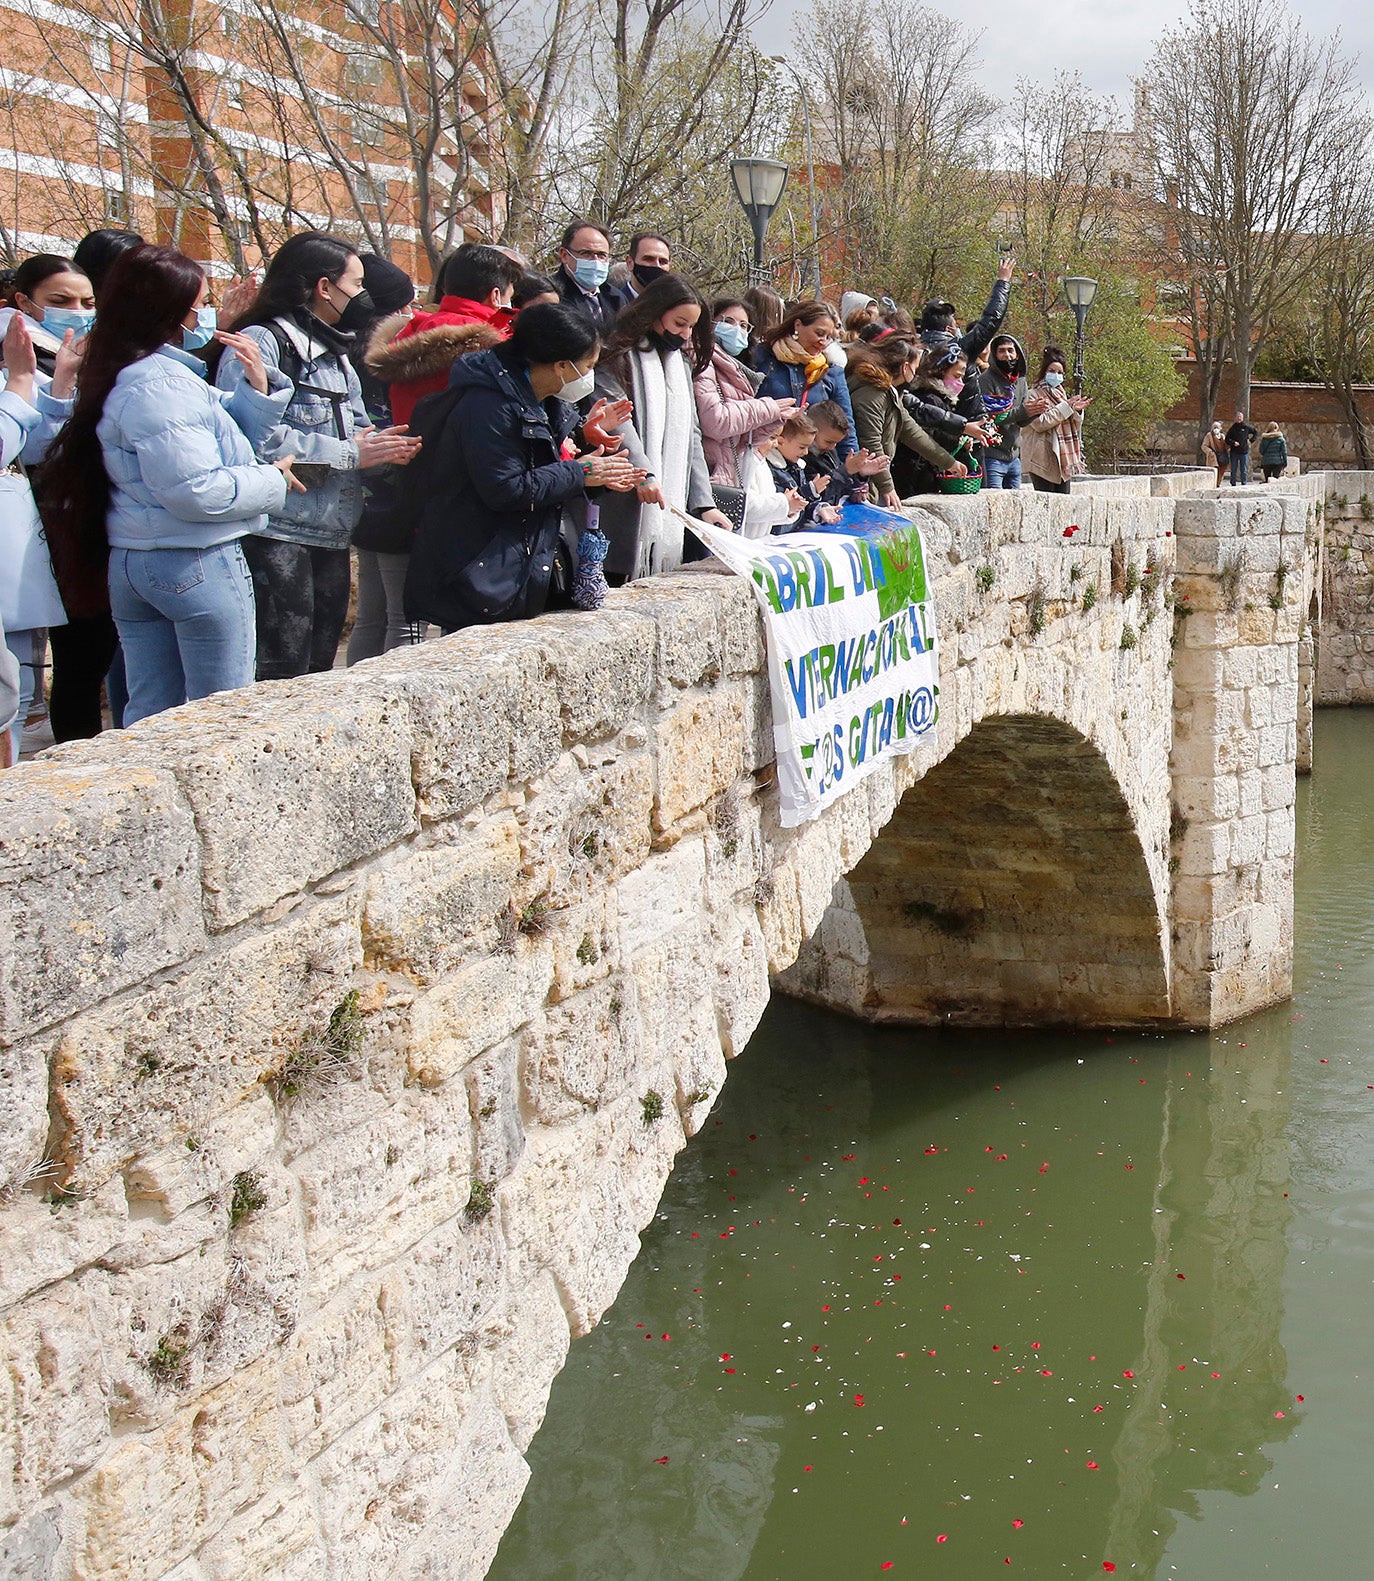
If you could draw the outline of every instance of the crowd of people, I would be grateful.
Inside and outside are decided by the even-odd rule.
[[[97,734],[107,713],[117,727],[221,690],[333,667],[357,583],[348,664],[442,631],[599,603],[607,587],[706,555],[686,517],[756,537],[833,524],[851,501],[887,507],[977,475],[985,487],[1064,491],[1083,468],[1081,430],[1089,399],[1069,391],[1063,350],[1045,345],[1034,378],[1024,347],[1003,330],[1014,260],[1004,259],[983,314],[964,327],[954,303],[931,300],[917,314],[862,293],[787,302],[764,285],[707,301],[680,271],[663,234],[636,231],[619,258],[605,227],[584,219],[566,227],[549,275],[506,248],[466,243],[445,259],[426,304],[402,269],[329,234],[308,231],[284,241],[258,280],[231,280],[214,306],[203,265],[127,231],[94,231],[67,257],[30,257],[4,283],[0,593],[0,721],[11,716],[4,756],[13,759],[46,654],[48,715],[57,741]]]

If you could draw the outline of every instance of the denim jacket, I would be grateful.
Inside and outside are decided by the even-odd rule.
[[[180,349],[165,347],[123,368],[106,400],[97,430],[111,487],[106,529],[111,547],[118,549],[207,548],[263,530],[268,512],[280,509],[287,490],[284,475],[254,458],[254,445],[280,421],[291,387],[269,375],[269,393],[264,397],[244,382],[228,397],[206,384],[204,364]]]
[[[323,395],[295,391],[282,419],[257,446],[258,457],[271,462],[289,454],[305,465],[306,493],[288,492],[284,504],[272,512],[260,536],[322,548],[346,548],[364,507],[363,479],[358,469],[358,451],[352,435],[371,426],[364,403],[360,381],[348,358],[337,356],[290,317],[275,320],[301,359],[299,384],[337,393],[342,398],[338,404]],[[258,343],[269,378],[281,374],[279,345],[271,327],[251,324],[243,331]],[[220,362],[216,381],[222,389],[234,391],[243,381],[243,369],[237,358],[227,352]],[[318,481],[309,476],[309,469],[321,465],[330,471]]]

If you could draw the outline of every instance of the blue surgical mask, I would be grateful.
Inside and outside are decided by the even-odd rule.
[[[217,310],[212,305],[196,309],[197,325],[193,328],[182,327],[182,347],[188,351],[195,351],[208,346],[213,339],[218,327],[217,320]]]
[[[715,323],[714,330],[716,340],[727,352],[738,357],[748,344],[749,336],[748,330],[730,321],[723,321]]]
[[[69,329],[75,332],[76,339],[80,339],[89,333],[96,317],[94,309],[63,309],[49,306],[43,309],[42,323],[44,328],[57,337],[61,339]]]
[[[1062,373],[1055,373],[1051,372],[1044,375],[1044,381],[1047,386],[1051,388],[1057,388],[1063,384],[1064,376]]]
[[[609,260],[599,259],[574,259],[573,277],[583,289],[590,291],[599,289],[606,281],[609,275],[610,265]]]

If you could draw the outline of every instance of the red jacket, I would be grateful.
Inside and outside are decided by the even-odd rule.
[[[476,347],[465,337],[455,337],[450,333],[454,328],[476,325],[487,326],[500,341],[508,338],[513,317],[511,311],[455,296],[445,296],[434,311],[416,313],[390,343],[399,352],[402,342],[423,336],[423,344],[412,348],[417,354],[415,367],[424,371],[415,377],[390,384],[393,423],[408,424],[421,397],[446,389],[450,369],[457,356]]]

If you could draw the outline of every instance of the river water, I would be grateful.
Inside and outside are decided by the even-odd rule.
[[[1319,715],[1316,778],[1300,785],[1296,999],[1213,1035],[882,1032],[778,998],[731,1074],[715,1114],[683,1154],[621,1295],[599,1329],[574,1346],[530,1455],[533,1479],[490,1575],[497,1581],[844,1581],[854,1577],[937,1578],[1145,1576],[1209,1581],[1318,1574],[1340,1581],[1374,1571],[1374,712]]]

